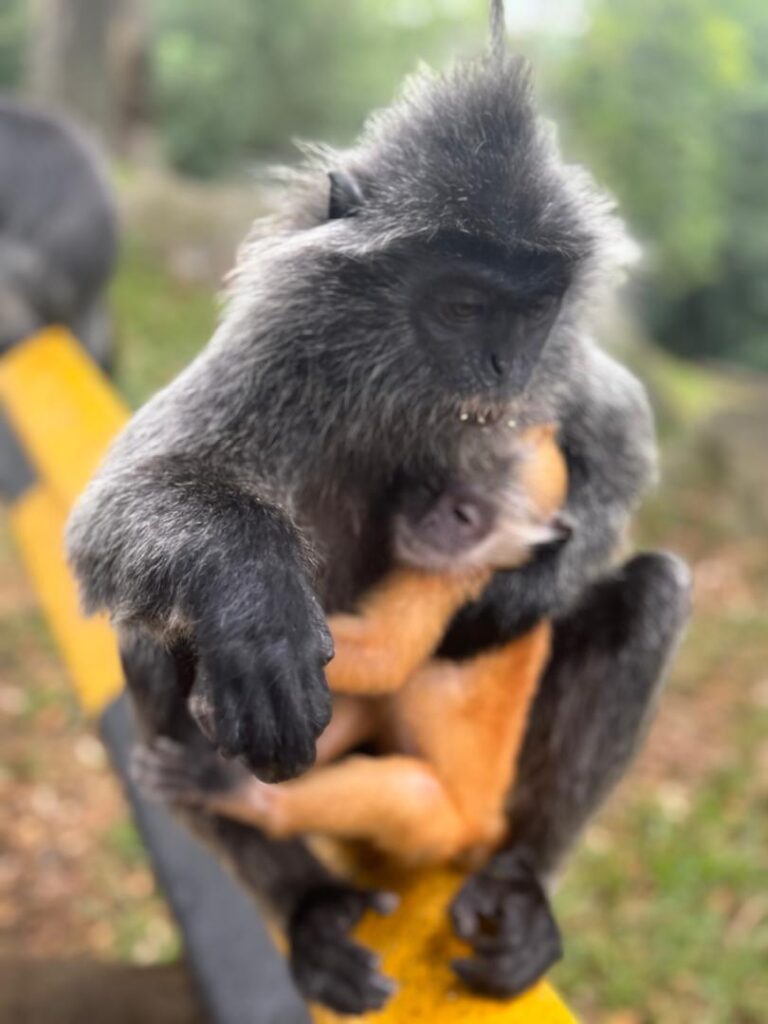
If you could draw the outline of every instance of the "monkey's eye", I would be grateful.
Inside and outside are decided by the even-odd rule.
[[[467,290],[466,292],[459,292],[438,297],[434,307],[438,319],[448,326],[466,326],[479,323],[486,319],[489,313],[490,307],[488,299],[480,293]]]

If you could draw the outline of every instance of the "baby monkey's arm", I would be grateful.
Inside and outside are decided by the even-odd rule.
[[[365,597],[358,614],[332,615],[329,622],[335,645],[335,656],[326,669],[329,685],[334,692],[362,695],[386,694],[398,690],[406,681],[434,652],[454,614],[467,602],[478,597],[490,579],[491,570],[468,570],[455,574],[436,573],[402,566],[391,573]]]

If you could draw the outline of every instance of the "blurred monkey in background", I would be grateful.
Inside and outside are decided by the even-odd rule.
[[[0,351],[43,328],[57,323],[70,329],[103,368],[108,368],[111,360],[111,333],[104,293],[117,257],[117,216],[113,197],[97,154],[84,137],[64,120],[17,101],[0,97]]]

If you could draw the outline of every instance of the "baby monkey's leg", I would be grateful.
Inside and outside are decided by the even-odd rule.
[[[415,757],[396,755],[377,757],[355,755],[338,763],[314,771],[300,779],[277,785],[254,785],[244,794],[254,816],[250,820],[276,838],[286,838],[305,833],[318,833],[343,838],[368,841],[384,851],[415,862],[443,861],[460,853],[467,844],[466,830],[461,814],[429,764]],[[238,815],[246,821],[246,812],[242,807]]]
[[[408,683],[395,699],[401,726],[425,760],[431,765],[466,823],[467,837],[481,845],[496,841],[505,829],[504,805],[515,778],[516,766],[532,703],[550,654],[551,624],[544,622],[508,644],[463,662],[432,661]]]
[[[242,795],[246,792],[254,776],[238,762],[224,759],[213,750],[190,749],[161,735],[150,745],[138,745],[133,752],[131,770],[135,779],[147,796],[153,799],[194,805],[230,817],[241,818]],[[372,735],[378,720],[373,702],[340,695],[334,699],[334,714],[331,722],[317,742],[317,764],[325,764],[358,746]]]
[[[146,793],[158,799],[191,805],[258,827],[276,838],[315,833],[368,841],[385,851],[416,862],[443,861],[459,853],[467,843],[461,816],[430,767],[425,762],[406,756],[367,757],[354,755],[339,763],[313,771],[297,781],[276,785],[261,783],[237,763],[224,761],[215,754],[205,759],[195,758],[182,746],[161,738],[151,747],[139,748],[134,756],[134,775]]]

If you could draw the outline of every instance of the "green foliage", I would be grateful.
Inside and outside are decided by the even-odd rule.
[[[21,78],[23,57],[25,46],[27,5],[24,0],[4,0],[0,7],[0,90],[16,88]]]
[[[586,35],[558,44],[549,77],[570,148],[583,156],[615,193],[651,257],[644,295],[647,319],[661,342],[681,355],[724,358],[768,370],[768,205],[765,201],[768,141],[768,6],[761,0],[592,0]],[[175,167],[199,176],[212,176],[285,151],[292,136],[346,142],[359,128],[367,112],[388,101],[402,77],[422,56],[438,64],[481,43],[487,10],[485,0],[298,0],[286,5],[260,0],[156,0],[154,45],[157,115],[166,146]]]
[[[768,155],[768,10],[761,0],[596,0],[590,28],[555,74],[555,91],[573,143],[616,193],[641,239],[649,242],[654,265],[648,316],[661,341],[682,354],[723,357],[768,369],[768,213],[765,196]]]
[[[721,134],[731,158],[726,173],[722,194],[724,234],[719,250],[718,274],[713,279],[690,291],[658,321],[657,332],[661,340],[683,355],[721,357],[768,371],[768,190],[768,89],[764,95],[755,94],[746,97],[734,111],[732,119]]]
[[[448,35],[471,27],[480,24],[485,5],[481,0],[384,3],[359,0],[298,0],[286,5],[265,0],[156,0],[155,64],[159,114],[170,156],[177,168],[204,177],[232,167],[246,154],[270,156],[285,149],[291,135],[345,141],[358,129],[366,112],[389,99],[395,83],[414,66],[417,56],[443,55]]]
[[[216,307],[210,288],[184,285],[171,278],[158,259],[152,257],[139,242],[129,237],[125,242],[111,297],[117,321],[117,384],[132,405],[137,406],[174,377],[200,350],[210,337],[215,323]]]
[[[560,89],[571,130],[587,143],[595,168],[625,196],[638,228],[661,247],[675,284],[705,281],[713,274],[722,234],[722,187],[726,161],[714,139],[731,95],[745,79],[747,58],[743,28],[705,8],[714,6],[700,0],[627,0],[620,4],[600,4],[585,45],[566,68]]]

